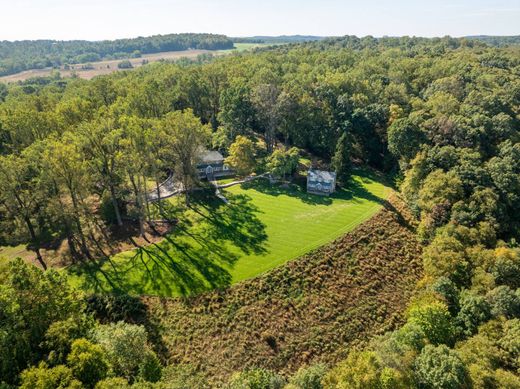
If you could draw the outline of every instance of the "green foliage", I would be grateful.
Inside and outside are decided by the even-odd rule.
[[[226,389],[282,389],[285,384],[285,380],[280,376],[268,370],[257,368],[247,370],[234,374],[227,386]]]
[[[229,156],[225,159],[225,163],[234,169],[239,175],[243,176],[251,173],[255,170],[256,164],[256,146],[254,142],[244,136],[238,135],[229,148]]]
[[[505,285],[501,285],[488,292],[486,298],[491,306],[491,313],[495,316],[504,316],[509,319],[520,317],[520,296],[513,291],[512,289]]]
[[[336,150],[334,155],[331,161],[332,166],[336,172],[339,179],[342,183],[347,183],[350,177],[351,163],[351,155],[350,148],[351,150],[350,140],[347,132],[344,132],[339,139],[336,146]]]
[[[296,389],[323,389],[322,381],[327,371],[326,365],[321,364],[317,364],[307,367],[303,367],[298,370],[291,378],[289,382]]]
[[[468,380],[466,367],[456,352],[451,350],[444,345],[437,346],[427,345],[415,361],[415,365],[414,372],[418,383],[421,387],[430,388],[457,389],[467,387],[470,385]]]
[[[36,367],[29,368],[23,371],[20,376],[20,389],[79,389],[83,388],[82,384],[73,377],[72,370],[65,366],[59,365],[52,368],[49,368],[43,363]]]
[[[460,331],[466,336],[471,336],[476,332],[479,325],[491,318],[491,309],[489,304],[484,297],[472,294],[469,291],[461,294],[460,305],[460,309],[456,317],[455,321],[460,328]]]
[[[49,330],[54,323],[70,320],[82,320],[82,312],[84,308],[80,295],[72,291],[65,278],[54,270],[50,270],[45,273],[33,266],[25,263],[20,259],[10,262],[7,276],[0,287],[0,310],[2,314],[0,325],[0,378],[9,383],[14,383],[19,372],[25,368],[31,363],[36,363],[45,357],[46,350],[43,346]],[[62,345],[65,349],[68,345]]]
[[[129,69],[133,68],[133,67],[132,63],[128,60],[124,60],[124,61],[119,62],[117,66],[118,66],[119,69]]]
[[[445,304],[437,301],[420,303],[410,306],[408,314],[408,321],[419,326],[422,330],[429,341],[434,345],[445,344],[451,344],[454,339],[454,329],[451,316]]]
[[[109,367],[105,358],[103,349],[98,345],[90,343],[87,339],[77,339],[72,344],[70,353],[67,358],[67,364],[71,369],[75,377],[89,387],[94,387],[96,383],[106,377]]]
[[[277,149],[268,157],[267,162],[267,168],[270,173],[276,177],[281,177],[285,180],[286,175],[290,175],[294,173],[298,167],[299,157],[299,150],[294,147],[288,150]]]
[[[415,157],[420,150],[421,145],[426,142],[426,137],[422,130],[408,119],[397,119],[388,127],[388,148],[391,153],[398,158],[402,158],[406,161],[409,161]]]
[[[93,333],[93,339],[102,349],[112,369],[117,376],[122,376],[131,381],[139,375],[139,371],[141,368],[142,378],[147,378],[156,379],[159,374],[159,370],[158,361],[147,343],[147,334],[144,326],[129,324],[121,321],[121,322],[98,326]]]
[[[208,389],[210,386],[205,376],[199,371],[191,365],[183,364],[171,364],[164,368],[161,381],[167,388],[174,389],[180,389],[193,388]]]
[[[406,381],[402,374],[398,370],[387,367],[383,367],[376,353],[364,351],[366,352],[351,352],[348,357],[329,372],[322,381],[325,388],[335,388],[339,389],[356,388],[370,389],[389,388],[405,388]]]
[[[156,354],[151,351],[145,353],[142,363],[140,363],[138,376],[140,380],[151,382],[156,382],[160,380],[162,375],[162,366],[160,361]]]
[[[131,39],[120,39],[112,41],[59,41],[47,40],[8,42],[3,40],[0,45],[0,76],[19,72],[27,69],[42,68],[67,64],[81,63],[97,61],[103,58],[134,57],[137,50],[143,53],[150,53],[185,50],[191,48],[216,50],[233,48],[233,42],[225,36],[208,34],[168,34],[148,37],[142,37]]]

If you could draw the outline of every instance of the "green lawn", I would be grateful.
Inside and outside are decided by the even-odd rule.
[[[265,179],[229,188],[224,193],[230,202],[229,206],[215,198],[212,191],[200,192],[194,197],[191,207],[187,210],[175,199],[168,201],[168,212],[179,220],[171,235],[159,243],[120,254],[97,265],[75,267],[68,269],[72,283],[89,291],[102,291],[117,290],[132,294],[142,294],[168,296],[190,295],[214,288],[225,287],[242,280],[253,277],[299,256],[348,232],[377,212],[390,190],[374,176],[363,173],[354,177],[350,185],[329,198],[307,194],[302,186],[294,185],[287,187],[271,185]]]

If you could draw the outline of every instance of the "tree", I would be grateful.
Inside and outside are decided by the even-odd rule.
[[[270,173],[276,177],[281,177],[285,180],[286,175],[294,173],[298,165],[299,159],[299,150],[294,147],[288,150],[278,149],[273,152],[267,159],[267,168]]]
[[[95,175],[102,183],[105,189],[108,190],[113,206],[118,226],[122,226],[122,221],[119,206],[118,196],[120,191],[121,175],[121,171],[120,160],[122,131],[115,128],[115,124],[113,119],[109,118],[80,126],[78,132],[81,138],[82,150],[88,159],[88,163],[92,171]]]
[[[421,145],[426,142],[426,138],[422,130],[408,119],[397,119],[392,123],[388,129],[388,149],[396,158],[402,158],[407,162],[414,158],[420,149]]]
[[[150,376],[155,376],[151,369],[153,363],[156,369],[157,365],[150,359],[154,359],[153,352],[149,347],[147,343],[147,334],[145,328],[141,326],[129,324],[121,321],[121,322],[98,326],[94,333],[94,341],[101,346],[109,363],[117,375],[122,376],[131,381],[137,377],[141,366],[146,369],[146,374],[150,373]]]
[[[433,345],[445,344],[451,344],[454,339],[454,328],[451,321],[451,317],[445,304],[435,301],[430,303],[418,303],[410,308],[408,314],[408,321],[419,326],[423,330],[426,337]]]
[[[418,384],[428,388],[456,389],[470,387],[466,367],[456,352],[451,350],[446,345],[435,346],[431,345],[427,345],[416,359],[414,371]]]
[[[247,175],[254,171],[256,164],[256,148],[255,143],[245,136],[239,135],[229,149],[229,156],[225,159],[225,163],[231,167],[240,175]]]
[[[460,327],[460,330],[464,335],[469,336],[473,335],[477,330],[480,324],[490,319],[491,315],[490,311],[490,307],[487,301],[481,296],[475,295],[469,292],[466,292],[461,294],[460,305],[460,309],[457,315],[456,320],[457,325]]]
[[[268,153],[271,153],[275,146],[276,142],[276,131],[280,123],[281,117],[278,102],[278,98],[280,95],[280,90],[278,86],[270,83],[271,84],[260,84],[254,89],[252,99],[263,128],[264,128],[265,138]]]
[[[198,173],[196,168],[202,150],[209,141],[210,129],[206,126],[201,124],[199,119],[194,116],[191,110],[172,112],[166,115],[162,123],[164,130],[170,141],[168,146],[171,151],[175,164],[175,172],[182,182],[185,193],[186,202],[189,203],[189,193],[198,181]]]
[[[31,165],[29,160],[23,156],[8,155],[10,156],[0,156],[0,207],[6,217],[2,222],[4,233],[25,238],[24,240],[29,242],[28,247],[35,252],[38,261],[44,270],[48,268],[41,254],[40,249],[44,232],[38,222],[38,220],[45,220],[44,212],[46,204],[46,198],[43,194],[36,186],[36,181],[39,179],[37,170]]]
[[[53,323],[69,319],[80,320],[84,307],[84,303],[80,295],[71,288],[63,275],[51,269],[44,272],[32,265],[27,264],[20,259],[10,263],[0,291],[0,307],[2,314],[0,325],[0,376],[6,383],[14,383],[19,372],[31,364],[36,364],[46,357],[47,350],[45,346],[46,336]]]
[[[255,114],[252,102],[250,97],[251,92],[247,86],[241,82],[237,82],[223,90],[220,96],[220,111],[218,115],[218,119],[222,125],[227,130],[226,133],[230,143],[239,135],[247,135],[253,130],[253,121]]]
[[[339,139],[336,146],[336,150],[334,155],[332,159],[332,166],[335,170],[337,174],[340,181],[345,184],[350,177],[351,165],[350,156],[351,158],[350,146],[350,140],[347,132],[344,132]]]
[[[82,389],[83,385],[77,380],[73,376],[71,369],[63,365],[59,365],[49,369],[43,362],[37,367],[32,367],[23,371],[20,376],[20,389],[49,389],[53,388],[74,389]]]
[[[103,350],[100,346],[91,343],[85,339],[77,339],[72,344],[70,353],[67,358],[67,364],[71,369],[75,377],[89,387],[94,387],[96,383],[106,377],[108,370],[108,365],[105,358]]]

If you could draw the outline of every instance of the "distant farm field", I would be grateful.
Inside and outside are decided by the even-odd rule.
[[[35,77],[45,77],[50,75],[54,72],[59,72],[62,77],[70,77],[74,74],[83,79],[90,79],[96,76],[109,74],[120,70],[118,65],[123,59],[108,60],[90,63],[93,69],[82,69],[83,64],[79,64],[71,65],[70,69],[66,70],[62,67],[59,69],[50,68],[29,70],[6,76],[0,77],[0,80],[7,83],[12,82],[23,81]],[[137,68],[143,65],[143,59],[150,63],[165,60],[175,61],[184,58],[195,59],[202,54],[225,55],[236,51],[241,52],[258,47],[267,46],[263,44],[236,43],[235,49],[229,50],[196,50],[174,51],[149,54],[145,54],[138,58],[132,58],[128,59],[132,64],[133,68]]]
[[[229,201],[229,206],[215,198],[211,190],[197,195],[187,210],[178,199],[168,201],[168,213],[178,221],[172,233],[159,243],[119,254],[97,265],[84,265],[67,269],[73,284],[91,292],[111,291],[115,290],[137,295],[179,296],[190,295],[217,288],[222,288],[245,279],[254,277],[329,242],[350,231],[379,211],[390,190],[375,175],[362,173],[353,177],[350,185],[329,198],[307,194],[303,186],[293,185],[285,187],[262,181],[231,187],[223,192]]]

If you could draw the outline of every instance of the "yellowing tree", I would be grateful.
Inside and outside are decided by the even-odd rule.
[[[239,175],[245,175],[251,173],[255,169],[256,163],[256,146],[254,142],[247,137],[239,135],[229,149],[229,156],[225,159],[225,163],[232,167]]]

